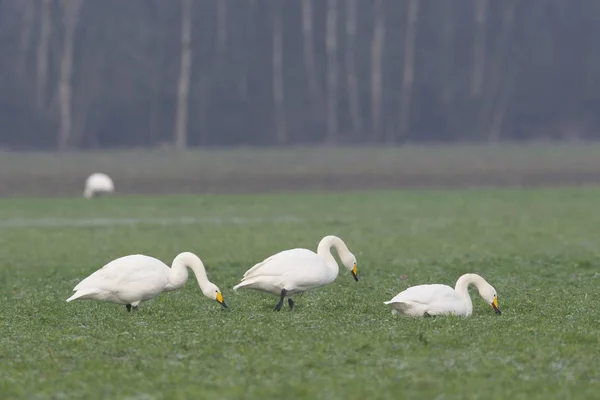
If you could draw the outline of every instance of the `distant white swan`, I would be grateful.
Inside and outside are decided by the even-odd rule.
[[[276,311],[280,311],[287,295],[290,309],[293,309],[294,302],[290,296],[311,289],[326,285],[334,281],[338,275],[339,269],[337,262],[331,253],[331,247],[335,247],[342,262],[346,268],[350,270],[356,281],[358,281],[357,270],[357,262],[355,257],[341,239],[332,235],[324,237],[320,242],[316,253],[308,249],[298,248],[283,251],[271,256],[249,269],[244,275],[240,283],[232,289],[246,288],[266,292],[281,297],[275,308]]]
[[[92,173],[87,179],[85,183],[85,188],[83,194],[85,198],[89,199],[98,193],[110,193],[114,192],[114,183],[112,179],[107,175],[103,173]]]
[[[188,278],[188,267],[192,269],[196,276],[199,285],[204,295],[220,303],[223,307],[227,307],[219,288],[208,280],[203,262],[194,254],[189,252],[183,252],[174,258],[171,269],[161,261],[153,257],[138,254],[125,256],[112,261],[83,280],[73,289],[76,293],[65,301],[89,299],[126,305],[127,311],[136,310],[140,302],[150,300],[162,292],[175,290],[183,287]]]
[[[464,274],[457,281],[454,289],[446,285],[440,284],[429,284],[414,286],[407,289],[401,292],[389,301],[383,303],[391,306],[393,314],[402,314],[415,317],[439,315],[455,315],[468,317],[472,314],[473,306],[468,291],[469,284],[475,285],[478,290],[480,295],[494,310],[497,314],[501,314],[498,304],[498,299],[496,290],[480,276],[476,274]]]

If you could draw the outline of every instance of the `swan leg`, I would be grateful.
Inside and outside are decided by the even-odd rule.
[[[126,304],[126,308],[128,312],[131,312],[131,308],[132,308],[131,304]]]
[[[287,293],[287,291],[286,289],[282,289],[280,297],[280,300],[276,306],[274,310],[275,311],[280,311],[283,306],[284,300]]]
[[[294,300],[293,302],[292,298],[288,298],[288,304],[290,308],[290,310],[292,310],[294,305]]]
[[[139,305],[141,301],[135,301],[137,302],[132,302],[131,304],[133,311],[138,311],[138,305]]]

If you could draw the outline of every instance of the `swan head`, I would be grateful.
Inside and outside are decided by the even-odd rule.
[[[221,292],[219,288],[214,284],[210,283],[205,290],[204,288],[203,290],[203,294],[207,297],[217,301],[217,302],[223,306],[223,308],[228,308],[227,304],[225,302]]]
[[[494,287],[487,283],[479,288],[479,293],[482,298],[492,307],[496,314],[500,315],[501,311],[498,304],[498,298],[497,293]]]
[[[340,258],[343,264],[352,274],[356,282],[357,280],[358,282],[357,267],[357,262],[356,258],[352,253],[348,251],[347,253],[342,256],[340,256]]]

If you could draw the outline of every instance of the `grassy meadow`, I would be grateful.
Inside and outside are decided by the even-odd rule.
[[[600,190],[595,188],[548,189],[398,190],[229,195],[115,196],[87,201],[81,198],[4,198],[0,202],[0,399],[258,399],[273,398],[308,399],[591,399],[600,391],[600,310],[598,303],[600,276]],[[127,313],[123,306],[87,301],[65,303],[77,282],[116,257],[134,253],[152,254],[169,264],[177,253],[188,250],[197,253],[206,265],[209,278],[220,287],[231,309],[226,310],[202,295],[192,274],[183,290],[167,293],[140,305],[139,313]],[[231,290],[247,268],[282,249],[301,246],[313,249],[326,233],[341,236],[358,259],[359,283],[343,268],[335,283],[297,297],[294,310],[271,311],[278,299],[266,294]],[[472,318],[395,318],[383,303],[408,286],[424,283],[445,283],[451,285],[465,272],[481,273],[497,290],[503,315],[498,316],[471,290],[474,306]]]
[[[344,147],[340,148],[324,147],[200,149],[179,152],[166,148],[95,152],[31,153],[0,152],[0,197],[44,197],[81,196],[84,179],[93,172],[105,172],[115,179],[116,189],[120,194],[184,194],[247,193],[310,190],[355,190],[435,187],[442,188],[497,186],[523,187],[557,185],[579,185],[600,184],[600,142],[574,142],[570,143],[533,142],[529,143],[502,143],[490,145],[468,144],[446,145],[408,145],[401,147]]]

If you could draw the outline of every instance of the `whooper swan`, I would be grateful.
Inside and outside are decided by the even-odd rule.
[[[127,311],[136,310],[140,302],[150,300],[162,292],[182,288],[188,279],[188,267],[192,269],[195,274],[201,290],[205,296],[220,303],[223,307],[227,308],[220,290],[217,286],[208,280],[203,262],[194,254],[189,252],[182,252],[174,258],[171,269],[161,261],[153,257],[138,254],[125,256],[112,261],[83,280],[73,289],[76,293],[65,301],[89,299],[126,305]]]
[[[324,237],[318,245],[316,253],[308,249],[298,248],[282,251],[255,265],[246,272],[238,285],[234,286],[234,290],[245,288],[266,292],[280,297],[280,302],[275,306],[275,311],[280,311],[287,295],[290,309],[293,309],[294,303],[291,297],[295,294],[302,293],[308,290],[326,285],[334,281],[338,275],[339,269],[337,262],[331,253],[331,246],[336,249],[343,264],[352,274],[355,280],[358,281],[356,257],[351,253],[345,243],[338,237],[331,235]]]

